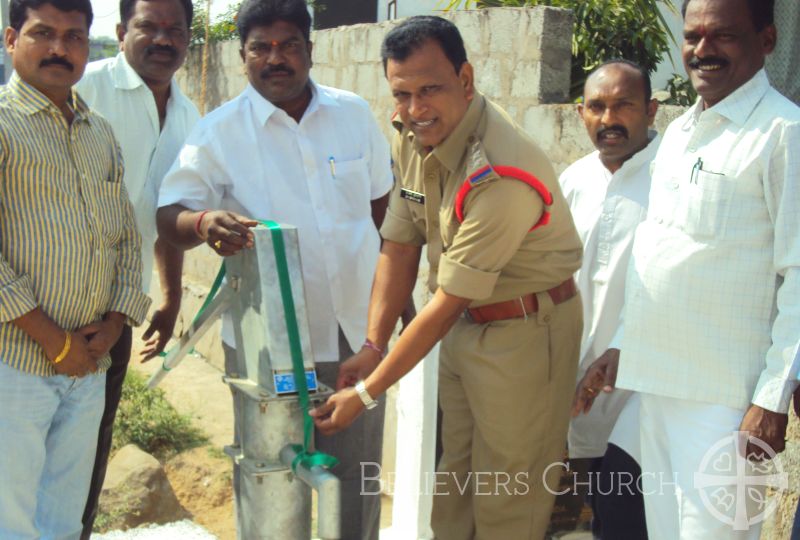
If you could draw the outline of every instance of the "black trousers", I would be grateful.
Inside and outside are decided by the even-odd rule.
[[[121,396],[123,383],[126,374],[132,347],[132,331],[130,326],[124,325],[119,341],[110,349],[111,366],[106,373],[106,383],[105,406],[99,429],[99,434],[94,467],[87,501],[82,520],[83,528],[81,540],[90,538],[98,507],[98,502],[105,476],[112,442],[113,425]]]
[[[592,508],[599,522],[599,537],[603,540],[648,540],[643,495],[640,490],[641,469],[637,462],[621,448],[609,443],[597,476],[596,490],[592,499]]]

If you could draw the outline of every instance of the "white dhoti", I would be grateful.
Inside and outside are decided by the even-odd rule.
[[[768,474],[759,469],[775,472],[775,463],[754,464],[741,457],[737,449],[737,432],[745,411],[719,405],[665,397],[642,393],[640,397],[640,429],[642,480],[649,540],[690,540],[715,539],[758,540],[765,511],[768,507],[764,485]]]

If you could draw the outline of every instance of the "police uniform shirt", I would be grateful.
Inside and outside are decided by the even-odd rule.
[[[475,300],[473,306],[485,305],[552,288],[569,278],[580,266],[582,249],[580,240],[550,162],[540,148],[497,106],[476,92],[465,115],[454,131],[430,152],[418,144],[413,133],[399,122],[394,122],[398,132],[393,140],[392,153],[397,182],[392,192],[388,211],[381,230],[383,238],[400,244],[426,245],[430,266],[429,286],[432,291],[439,287],[449,294]]]

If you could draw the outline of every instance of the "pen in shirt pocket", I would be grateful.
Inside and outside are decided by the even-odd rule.
[[[692,168],[690,179],[690,183],[697,184],[697,178],[699,174],[702,170],[703,164],[702,158],[698,157],[697,161]]]
[[[336,173],[335,160],[333,156],[330,156],[328,159],[331,174],[332,178],[336,179]]]

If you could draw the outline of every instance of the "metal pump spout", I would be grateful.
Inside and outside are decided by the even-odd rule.
[[[340,480],[325,468],[317,465],[309,467],[299,462],[295,469],[295,475],[309,486],[318,492],[318,516],[317,523],[319,540],[339,540],[341,533],[340,523],[341,503],[341,493]],[[280,459],[283,464],[291,468],[298,454],[292,445],[286,445],[280,452]]]

